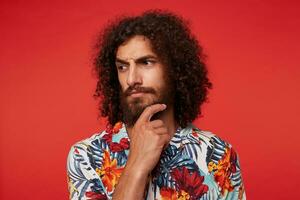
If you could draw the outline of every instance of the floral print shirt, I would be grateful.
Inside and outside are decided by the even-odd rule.
[[[246,199],[244,188],[242,180],[238,156],[232,146],[209,131],[200,130],[190,123],[186,128],[178,128],[166,149],[162,152],[160,160],[150,175],[145,194],[145,199],[150,200],[174,200],[178,199],[183,200],[207,200],[228,199],[233,200]],[[112,195],[124,168],[127,160],[130,146],[130,141],[124,123],[118,122],[113,127],[109,127],[104,131],[89,138],[81,141],[72,146],[68,156],[67,167],[67,175],[69,192],[71,200],[101,200],[112,199]]]

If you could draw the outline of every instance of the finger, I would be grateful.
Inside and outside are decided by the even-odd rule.
[[[156,134],[163,135],[167,134],[168,136],[168,129],[165,127],[159,127],[161,128],[154,129],[154,131]]]
[[[153,120],[155,121],[151,121],[149,122],[151,127],[156,128],[163,127],[164,126],[164,122],[161,120]]]
[[[140,117],[138,121],[147,122],[149,122],[152,116],[156,113],[166,109],[166,105],[164,104],[153,104],[155,105],[148,106],[143,112]]]

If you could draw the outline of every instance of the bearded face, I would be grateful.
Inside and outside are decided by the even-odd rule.
[[[143,36],[137,35],[120,45],[116,53],[116,65],[118,73],[118,77],[120,85],[120,96],[121,108],[123,112],[123,121],[128,127],[133,126],[146,107],[158,103],[163,103],[167,105],[167,108],[173,104],[173,90],[166,72],[166,66],[161,62],[159,58],[152,50],[150,40]],[[158,118],[160,114],[157,113],[153,118]]]

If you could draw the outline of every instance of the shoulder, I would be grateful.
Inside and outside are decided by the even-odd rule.
[[[103,137],[106,133],[105,131],[101,131],[103,132],[93,134],[88,138],[83,139],[73,144],[70,149],[69,154],[78,154],[82,155],[89,151],[91,147],[92,147],[100,143],[101,142],[105,142],[103,141]]]
[[[213,169],[219,165],[222,165],[222,163],[227,163],[233,167],[234,168],[238,170],[240,169],[239,158],[238,154],[234,147],[227,141],[223,139],[215,133],[207,130],[203,130],[199,128],[194,125],[190,124],[189,126],[188,133],[189,137],[197,139],[199,142],[202,154],[204,154],[207,166],[208,166],[208,171],[212,171]]]
[[[192,124],[189,126],[191,127],[189,133],[190,134],[191,134],[195,137],[196,137],[200,140],[204,141],[208,148],[218,149],[222,149],[224,150],[233,148],[231,144],[227,141],[222,138],[215,133],[211,131],[207,130],[203,130],[199,128]]]
[[[81,161],[88,161],[94,164],[101,162],[104,154],[109,154],[127,149],[129,148],[129,143],[125,127],[122,123],[118,123],[113,126],[108,127],[104,130],[98,133],[94,133],[88,138],[79,141],[72,145],[69,152],[68,160]]]
[[[92,134],[90,137],[83,139],[77,142],[73,145],[71,147],[71,154],[73,149],[77,154],[78,154],[86,152],[92,150],[90,149],[94,147],[96,148],[101,147],[101,149],[106,149],[106,146],[112,141],[113,137],[114,134],[118,133],[121,128],[122,128],[122,124],[118,124],[118,130],[116,127],[117,125],[113,126],[107,126],[107,128],[97,133]]]
[[[90,165],[94,162],[90,162],[95,159],[93,159],[93,155],[97,155],[99,161],[103,159],[99,159],[100,158],[102,157],[103,152],[99,151],[99,150],[103,149],[98,147],[100,146],[105,146],[105,140],[102,139],[106,132],[102,130],[102,132],[93,134],[88,138],[83,139],[77,142],[70,147],[69,152],[67,158],[67,168],[69,172],[77,172],[82,171],[80,172],[87,171],[83,169],[88,169],[89,172],[91,167]]]

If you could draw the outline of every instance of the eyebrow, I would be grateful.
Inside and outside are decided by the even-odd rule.
[[[159,59],[155,56],[151,55],[146,55],[141,57],[140,57],[136,59],[133,60],[137,63],[138,63],[143,61],[147,59]],[[127,65],[129,64],[130,63],[125,60],[119,59],[121,58],[116,58],[116,63],[128,64]]]

